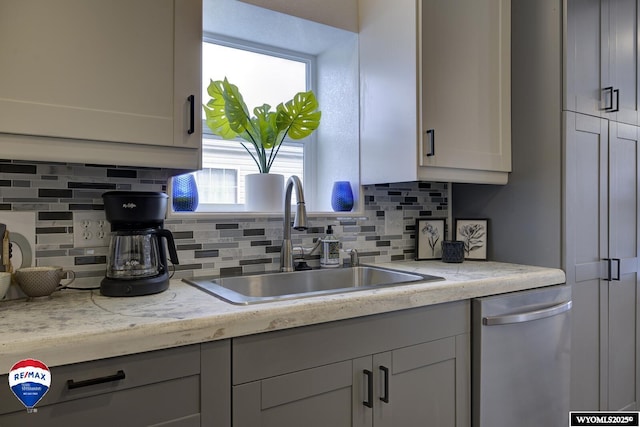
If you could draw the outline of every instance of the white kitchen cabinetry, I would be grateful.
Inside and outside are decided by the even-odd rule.
[[[640,104],[639,62],[638,26],[640,10],[638,0],[581,0],[567,2],[567,82],[565,104],[565,109],[634,125],[639,124]]]
[[[590,116],[566,112],[566,216],[571,219],[566,225],[567,257],[567,281],[573,283],[572,376],[571,405],[572,410],[637,410],[640,396],[640,382],[638,377],[640,370],[640,292],[638,278],[638,258],[640,243],[640,228],[638,224],[637,211],[640,200],[640,161],[639,128]]]
[[[359,37],[361,84],[361,177],[364,184],[423,180],[505,184],[511,169],[510,32],[511,9],[509,0],[400,0],[391,2],[383,0],[360,0],[359,5]]]
[[[0,5],[0,144],[4,159],[55,161],[196,169],[200,166],[201,128],[201,64],[202,0],[115,0],[106,2],[27,0],[5,0]]]
[[[230,423],[230,344],[228,340],[208,343],[62,366],[51,368],[51,386],[48,392],[36,406],[37,412],[30,415],[7,386],[7,374],[0,377],[5,386],[0,388],[0,425],[7,427],[17,426],[26,427],[113,426],[147,426],[156,425],[182,427],[197,426],[228,427]]]
[[[469,301],[464,301],[390,313],[234,339],[232,360],[233,404],[233,426],[238,427],[269,426],[278,427],[375,426],[412,427],[418,425],[430,425],[458,427],[469,426],[469,357]]]

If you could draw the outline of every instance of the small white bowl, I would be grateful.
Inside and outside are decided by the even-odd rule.
[[[0,272],[0,300],[4,299],[11,283],[11,280],[12,274],[8,272]]]

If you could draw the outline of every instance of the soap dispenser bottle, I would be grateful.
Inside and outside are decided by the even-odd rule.
[[[322,240],[322,254],[320,264],[322,268],[332,268],[339,267],[340,263],[340,243],[333,233],[332,225],[327,226],[326,236]]]

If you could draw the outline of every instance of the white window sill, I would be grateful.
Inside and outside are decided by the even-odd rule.
[[[283,212],[247,212],[243,211],[229,212],[175,212],[170,209],[167,215],[167,219],[184,220],[230,219],[247,218],[276,218],[283,217]],[[352,219],[365,218],[364,209],[360,210],[345,212],[307,212],[307,217],[312,218],[347,218]]]

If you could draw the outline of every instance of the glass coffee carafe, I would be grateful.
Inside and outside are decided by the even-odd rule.
[[[132,234],[132,231],[119,231],[112,234],[111,238],[107,263],[106,277],[117,279],[127,279],[151,277],[160,274],[163,268],[163,264],[159,260],[159,247],[160,243],[156,233],[152,230],[140,230]]]

